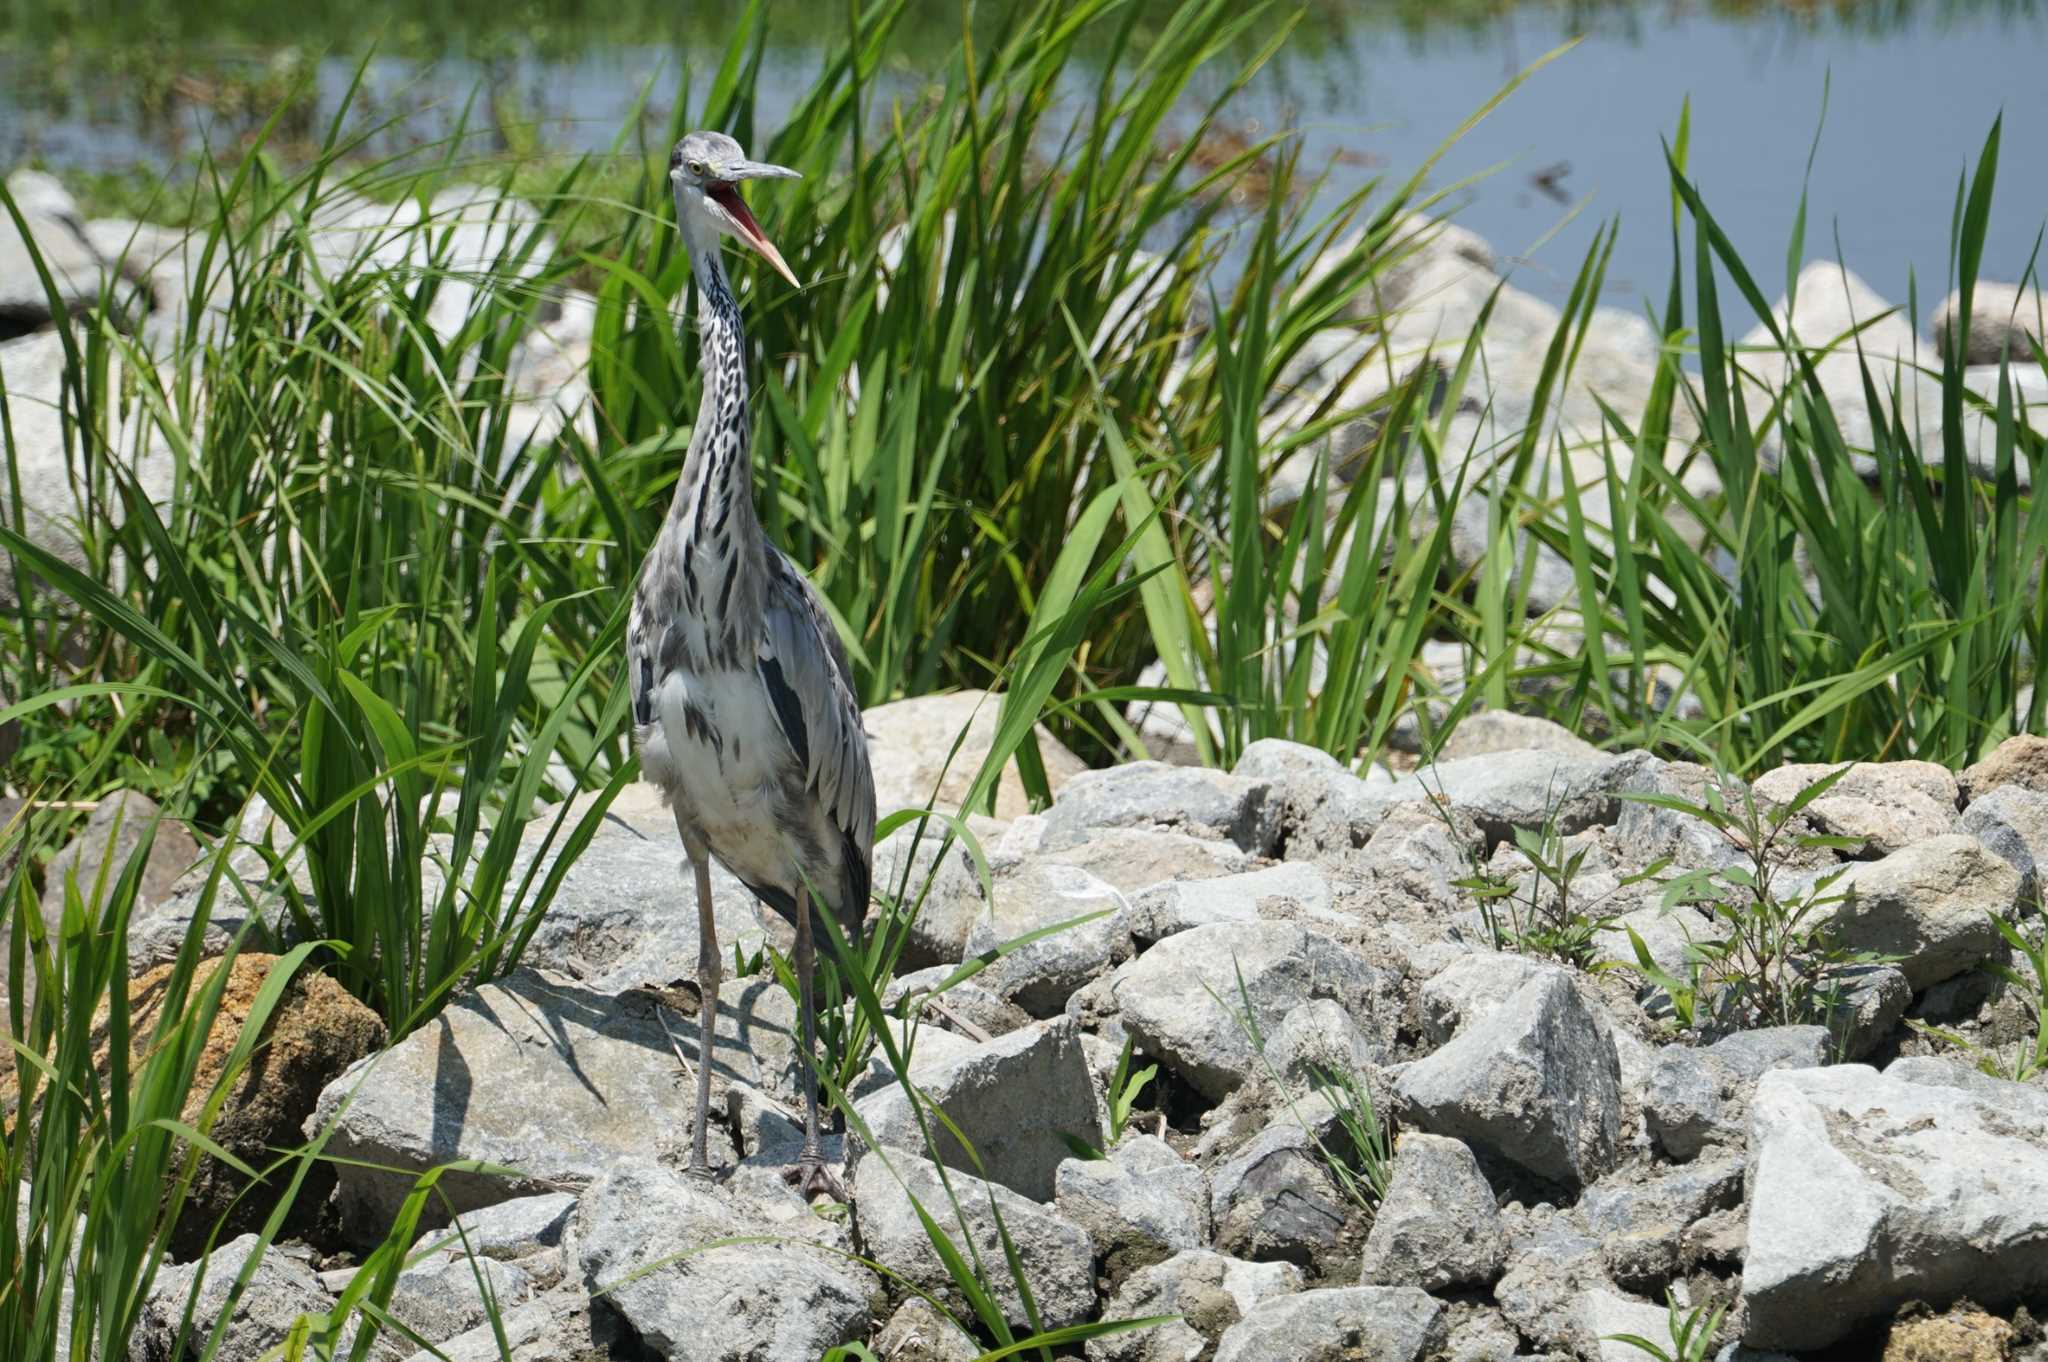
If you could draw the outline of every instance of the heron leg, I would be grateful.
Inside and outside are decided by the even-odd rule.
[[[802,1049],[806,1070],[804,1074],[805,1122],[804,1138],[797,1165],[789,1171],[788,1178],[806,1198],[822,1193],[844,1202],[847,1198],[834,1175],[825,1167],[820,1136],[814,981],[815,951],[808,890],[800,886],[796,896],[797,908],[796,940],[794,964],[799,986]]]
[[[698,902],[700,941],[697,982],[700,990],[700,1041],[697,1066],[693,1132],[689,1172],[696,1177],[711,1177],[708,1155],[708,1127],[711,1071],[714,1060],[715,1029],[721,969],[715,922],[708,855],[694,846],[688,848]]]

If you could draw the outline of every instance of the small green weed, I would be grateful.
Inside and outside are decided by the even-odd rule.
[[[1703,1362],[1712,1355],[1728,1307],[1703,1305],[1681,1312],[1676,1299],[1667,1293],[1668,1323],[1668,1347],[1637,1335],[1627,1334],[1606,1335],[1606,1339],[1634,1348],[1658,1362]]]

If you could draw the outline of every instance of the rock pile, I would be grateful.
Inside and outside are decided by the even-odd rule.
[[[1691,1029],[1643,976],[1494,939],[1461,881],[1476,864],[1526,894],[1542,886],[1509,837],[1533,826],[1581,851],[1597,917],[1664,923],[1705,944],[1715,924],[1695,906],[1661,907],[1657,882],[1623,883],[1657,854],[1712,867],[1728,849],[1630,793],[1699,787],[1700,775],[1646,754],[1590,754],[1522,722],[1539,744],[1445,765],[1416,779],[1370,784],[1306,750],[1260,743],[1231,775],[1141,764],[1071,779],[1049,809],[990,826],[997,875],[961,918],[1019,934],[1084,908],[1103,912],[1065,948],[928,997],[969,948],[888,990],[911,1081],[947,1118],[939,1124],[878,1060],[851,1085],[855,1132],[831,1143],[848,1165],[849,1215],[814,1211],[780,1180],[798,1140],[789,996],[762,975],[727,983],[715,1055],[714,1157],[728,1172],[707,1186],[681,1176],[696,1028],[641,984],[544,942],[521,973],[462,995],[439,1019],[331,1083],[305,1129],[331,1128],[342,1235],[373,1243],[414,1175],[455,1158],[506,1166],[442,1181],[524,1355],[809,1361],[856,1340],[886,1359],[973,1358],[991,1339],[947,1261],[981,1262],[991,1307],[1013,1331],[1163,1315],[1172,1321],[1087,1341],[1090,1361],[1629,1357],[1616,1332],[1664,1339],[1667,1300],[1730,1307],[1721,1339],[1750,1357],[1932,1337],[1926,1311],[1968,1301],[2009,1356],[2041,1357],[2022,1305],[2048,1297],[2048,1085],[1995,1079],[1902,1020],[1902,1011],[1993,1049],[2016,1038],[2017,999],[1983,981],[2006,945],[1978,927],[1997,912],[2040,932],[2030,869],[2047,847],[2033,740],[2015,740],[1958,781],[1918,762],[1859,766],[1804,817],[1842,840],[1783,873],[1857,949],[1883,954],[1901,1005],[1869,1020],[1851,1064],[1824,997],[1793,1024],[1764,1025],[1708,979]],[[450,1246],[407,1271],[408,1326],[453,1358],[493,1356],[473,1271]],[[615,904],[616,877],[653,855],[637,834],[609,825],[586,852],[562,908],[575,921],[583,891]],[[283,1255],[256,1280],[279,1310],[313,1309],[345,1282]],[[256,1314],[231,1324],[223,1358],[252,1358],[273,1340]],[[1130,1105],[1110,1083],[1125,1045],[1157,1074]],[[683,899],[636,869],[650,937]],[[1819,773],[1787,768],[1755,782],[1756,799],[1790,800]],[[1367,1101],[1392,1139],[1382,1151],[1357,1123]],[[664,946],[683,975],[694,941]]]

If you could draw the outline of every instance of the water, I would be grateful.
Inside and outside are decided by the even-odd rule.
[[[1377,9],[1335,19],[1323,12],[1232,110],[1246,130],[1299,129],[1313,166],[1338,157],[1332,183],[1339,190],[1373,173],[1404,177],[1514,72],[1574,35],[1583,41],[1536,75],[1446,157],[1430,181],[1436,187],[1492,171],[1456,197],[1459,220],[1490,240],[1525,289],[1562,299],[1597,226],[1618,214],[1623,228],[1607,278],[1610,302],[1660,301],[1669,278],[1670,197],[1659,140],[1674,131],[1682,99],[1692,97],[1692,169],[1710,205],[1769,293],[1779,291],[1792,218],[1829,78],[1827,116],[1810,182],[1807,258],[1839,256],[1890,300],[1906,303],[1909,276],[1918,276],[1922,322],[1943,291],[1956,178],[2002,110],[2001,181],[1985,255],[1985,277],[2015,279],[2025,267],[2048,207],[2048,18],[2028,4],[1891,4],[1840,4],[1820,18],[1767,5],[1749,10],[1600,4],[1582,14],[1527,4],[1479,25],[1398,27]],[[449,125],[471,88],[514,91],[548,144],[585,151],[607,148],[645,80],[666,94],[682,61],[709,67],[717,49],[704,19],[674,42],[645,42],[663,28],[620,19],[580,39],[573,0],[553,0],[573,13],[542,30],[476,32],[483,20],[457,13],[456,33],[427,40],[459,55],[377,59],[367,81],[377,109],[414,111],[412,127],[428,134]],[[60,172],[170,163],[228,117],[178,97],[138,100],[131,72],[148,72],[149,61],[71,57],[71,79],[52,81],[32,23],[0,30],[0,168],[33,154]],[[815,73],[818,57],[795,26],[773,46],[763,82],[764,119],[774,120]],[[282,38],[237,17],[237,60],[260,71]],[[353,58],[335,54],[315,66],[324,104],[338,100],[353,72]],[[906,79],[943,47],[942,15],[900,64]],[[206,50],[206,10],[189,7],[177,51]],[[306,40],[348,44],[318,25]]]

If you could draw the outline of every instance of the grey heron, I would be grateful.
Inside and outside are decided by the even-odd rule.
[[[794,170],[749,160],[736,140],[719,132],[688,133],[673,148],[668,175],[697,286],[703,387],[698,417],[666,518],[639,576],[626,642],[637,747],[644,776],[661,788],[671,807],[693,877],[700,923],[698,982],[702,997],[690,1172],[709,1175],[706,1136],[720,970],[708,863],[715,858],[794,927],[805,1084],[804,1140],[791,1180],[805,1193],[840,1191],[822,1161],[815,1066],[814,913],[827,912],[855,942],[868,906],[875,813],[874,785],[860,712],[845,651],[814,590],[787,557],[766,539],[754,509],[745,349],[741,317],[721,260],[720,238],[734,235],[796,287],[798,282],[739,196],[744,179],[798,177]]]

